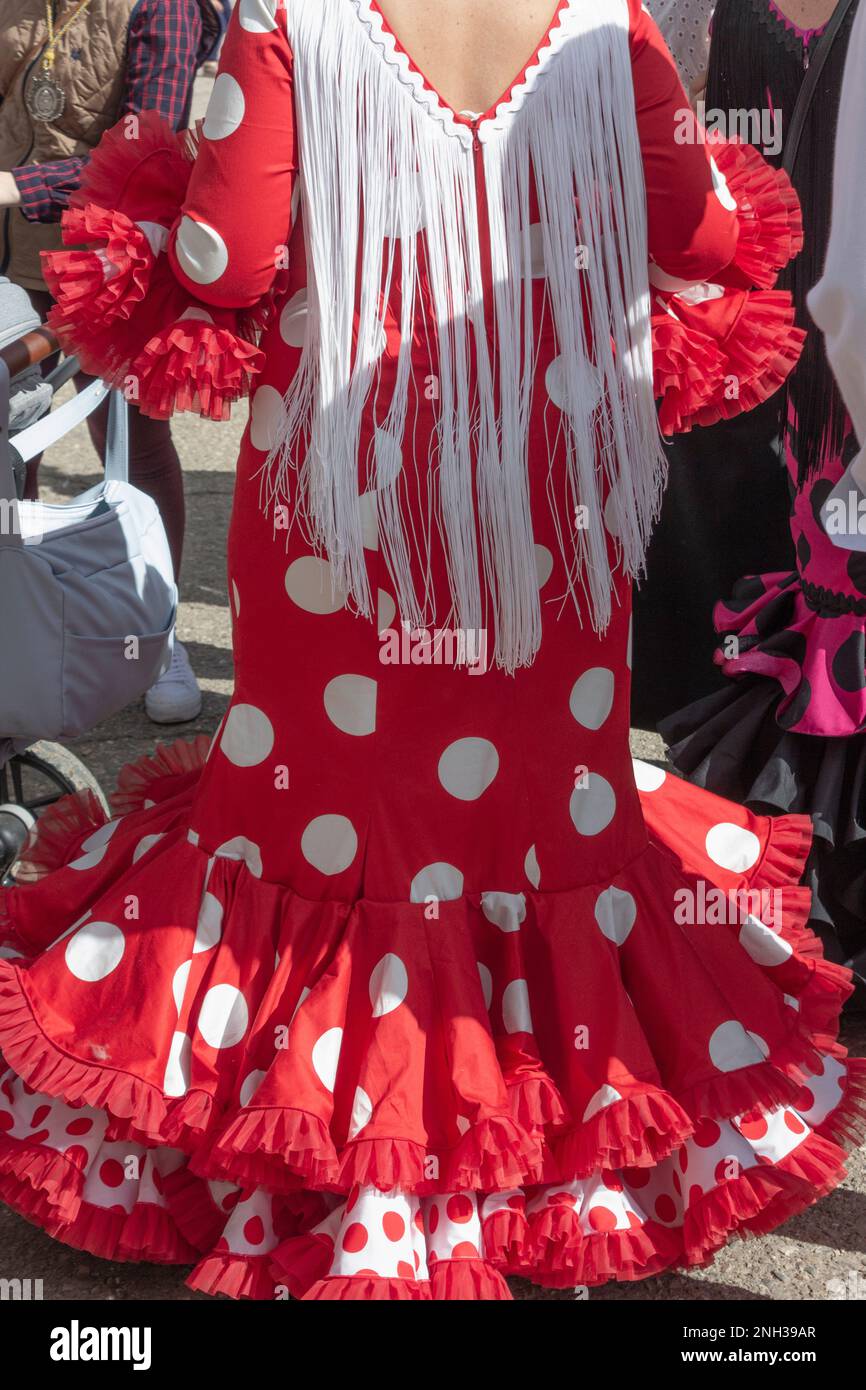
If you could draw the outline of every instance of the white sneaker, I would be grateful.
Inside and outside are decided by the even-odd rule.
[[[171,662],[168,668],[147,692],[145,699],[146,711],[151,720],[159,724],[183,722],[196,718],[202,707],[202,695],[189,661],[185,647],[176,638]]]

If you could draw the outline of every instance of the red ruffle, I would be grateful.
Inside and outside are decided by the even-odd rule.
[[[81,1202],[82,1171],[65,1154],[25,1140],[11,1140],[0,1134],[0,1173],[20,1184],[31,1187],[58,1219],[71,1222],[78,1214]]]
[[[652,1222],[622,1230],[595,1232],[588,1236],[582,1233],[576,1209],[567,1203],[551,1203],[529,1217],[527,1243],[522,1257],[523,1269],[514,1271],[527,1274],[536,1282],[549,1287],[591,1286],[613,1279],[625,1280],[648,1277],[674,1264],[681,1249],[677,1231]]]
[[[212,1295],[221,1294],[236,1299],[273,1300],[275,1293],[275,1286],[268,1256],[244,1256],[217,1250],[200,1260],[186,1280],[187,1285],[195,1290]]]
[[[306,1111],[275,1108],[246,1110],[238,1114],[204,1151],[193,1159],[192,1169],[202,1177],[223,1179],[264,1187],[273,1192],[292,1192],[298,1188],[301,1179],[313,1188],[328,1188],[337,1184],[339,1173],[337,1154],[325,1124],[316,1116]]]
[[[431,1296],[434,1301],[512,1301],[512,1295],[502,1275],[489,1263],[483,1259],[462,1258],[431,1262],[429,1273]]]
[[[651,1166],[680,1146],[693,1134],[694,1127],[687,1112],[670,1096],[658,1090],[624,1098],[603,1108],[586,1123],[554,1142],[553,1149],[556,1163],[563,1182],[589,1176],[600,1169]]]
[[[322,1233],[311,1233],[307,1235],[291,1238],[284,1242],[272,1252],[271,1260],[276,1282],[283,1282],[294,1298],[303,1299],[311,1289],[326,1279],[333,1259],[334,1245],[330,1237]]]
[[[848,1057],[846,1061],[847,1079],[841,1103],[815,1129],[816,1133],[845,1149],[852,1149],[866,1142],[866,1059]]]
[[[119,816],[143,809],[147,803],[158,804],[169,799],[191,784],[204,767],[211,740],[204,733],[190,740],[176,739],[170,744],[158,744],[154,753],[124,765],[118,777],[116,788],[110,797],[113,813]]]
[[[490,1261],[498,1268],[507,1272],[520,1272],[527,1248],[529,1228],[525,1211],[525,1200],[521,1197],[519,1206],[503,1206],[482,1219],[483,1248]]]
[[[772,289],[779,272],[803,247],[803,228],[799,201],[786,173],[769,165],[753,147],[709,136],[713,157],[736,203],[739,231],[737,250],[732,263],[714,277],[714,285],[694,286],[678,291],[653,289],[652,326],[655,394],[660,403],[659,416],[663,434],[683,433],[698,425],[707,426],[755,408],[778,390],[797,363],[806,334],[796,327],[791,293]]]
[[[428,1301],[432,1298],[430,1284],[425,1281],[359,1275],[355,1276],[336,1276],[322,1279],[311,1287],[303,1296],[304,1301]]]
[[[62,1098],[71,1106],[86,1105],[109,1112],[116,1122],[114,1132],[144,1143],[177,1143],[181,1136],[194,1134],[200,1139],[210,1117],[212,1099],[199,1092],[191,1092],[178,1101],[167,1104],[161,1092],[140,1078],[102,1066],[83,1062],[64,1053],[47,1038],[34,1017],[21,973],[12,961],[0,960],[0,1050],[15,1073],[38,1093]]]
[[[175,279],[167,255],[158,243],[156,252],[142,224],[155,228],[154,238],[167,242],[181,212],[192,165],[188,143],[152,112],[140,118],[135,137],[130,139],[126,118],[106,133],[90,160],[79,189],[62,218],[64,241],[80,248],[42,254],[45,278],[56,300],[48,321],[66,351],[77,355],[84,370],[125,391],[145,415],[165,419],[176,410],[188,410],[218,421],[228,418],[232,403],[248,393],[265,360],[256,342],[273,309],[273,293],[257,307],[236,312],[203,303]]]
[[[760,289],[769,289],[775,284],[778,274],[802,249],[804,237],[801,206],[787,172],[769,164],[754,146],[734,140],[727,140],[716,134],[709,134],[707,140],[717,167],[724,177],[730,193],[737,203],[738,239],[733,265],[742,273],[748,283]],[[727,283],[723,272],[719,283]]]
[[[129,1214],[95,1206],[82,1201],[74,1220],[61,1219],[42,1194],[26,1183],[8,1175],[0,1178],[0,1199],[49,1235],[69,1246],[107,1260],[120,1261],[144,1261],[161,1264],[191,1264],[197,1253],[184,1240],[167,1211],[150,1203],[139,1203]]]
[[[683,1233],[683,1264],[705,1266],[733,1235],[766,1234],[812,1204],[838,1184],[844,1175],[839,1148],[813,1132],[789,1155],[778,1163],[756,1166],[717,1186],[687,1208]]]

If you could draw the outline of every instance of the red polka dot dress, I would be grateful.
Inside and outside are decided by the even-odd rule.
[[[237,685],[216,737],[176,743],[122,770],[109,821],[91,799],[69,797],[45,816],[0,910],[0,1197],[62,1242],[108,1257],[192,1265],[191,1287],[245,1298],[507,1299],[510,1273],[553,1286],[594,1284],[708,1262],[731,1235],[770,1229],[837,1183],[862,1119],[863,1079],[835,1039],[848,983],[806,930],[808,821],[760,818],[629,757],[630,559],[655,483],[619,447],[639,437],[642,382],[682,423],[713,407],[732,359],[755,395],[772,388],[790,318],[785,297],[745,288],[790,254],[796,220],[780,175],[767,180],[740,154],[674,138],[683,92],[651,20],[633,3],[562,0],[534,57],[493,111],[470,119],[447,109],[368,0],[238,0],[196,160],[153,120],[106,137],[65,228],[72,249],[49,261],[58,330],[93,370],[133,391],[152,415],[188,407],[219,419],[249,390],[252,413],[240,453],[227,559]],[[594,210],[556,182],[568,139],[548,140],[546,121],[598,77],[582,56],[601,43],[626,96],[605,112],[619,165],[639,154],[639,179],[619,208],[632,240],[646,234],[657,287],[610,321],[611,351],[599,329],[599,296],[621,294],[631,242],[603,263]],[[397,190],[381,199],[372,176],[383,153],[342,132],[337,164],[327,161],[338,74],[379,112]],[[478,236],[450,260],[427,186],[437,178],[471,205]],[[511,439],[527,467],[491,471],[487,452]],[[481,614],[482,623],[461,623],[463,660],[444,650],[455,619]],[[571,297],[585,298],[581,337],[567,346]],[[585,272],[562,209],[590,234]],[[472,487],[462,492],[462,429],[475,450]],[[654,316],[655,387],[640,343]],[[400,133],[411,125],[417,142],[408,164]],[[442,297],[466,311],[442,320]]]

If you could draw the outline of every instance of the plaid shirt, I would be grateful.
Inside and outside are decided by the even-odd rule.
[[[198,0],[140,0],[132,14],[128,30],[125,93],[118,116],[155,109],[177,130],[186,120],[193,81],[198,67],[214,48],[221,32],[220,19],[209,3],[199,5]],[[21,198],[21,211],[27,220],[35,222],[58,222],[72,192],[78,188],[87,156],[75,156],[46,163],[18,167],[12,170]]]

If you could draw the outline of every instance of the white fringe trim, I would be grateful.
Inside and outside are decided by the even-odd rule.
[[[540,644],[541,622],[529,488],[529,436],[537,357],[533,317],[530,188],[535,179],[549,303],[560,353],[548,372],[548,388],[561,407],[547,410],[549,459],[566,457],[558,496],[550,470],[547,490],[573,601],[601,631],[610,619],[613,588],[603,504],[616,511],[616,567],[638,576],[665,481],[653,393],[645,195],[631,76],[627,0],[568,0],[532,66],[490,117],[471,127],[460,121],[417,74],[368,0],[288,0],[309,284],[306,335],[301,362],[285,397],[283,426],[264,466],[262,497],[267,508],[295,497],[295,511],[312,543],[330,557],[333,584],[368,618],[374,613],[364,553],[357,480],[367,463],[376,493],[379,539],[402,619],[417,628],[448,620],[464,631],[487,628],[487,607],[493,607],[496,664],[510,671],[532,662]],[[413,336],[430,330],[419,299],[422,278],[429,282],[435,326],[428,346],[439,393],[429,458],[415,458],[416,425],[409,413]],[[384,331],[383,312],[400,295],[400,345],[390,400],[382,402],[378,370]],[[433,612],[430,557],[436,528],[441,533],[451,594],[451,614]],[[493,304],[482,271],[478,192],[486,188]],[[372,396],[376,429],[371,459],[359,459],[361,424]],[[408,504],[407,475],[421,484],[422,511]],[[586,246],[586,263],[580,270],[575,256]]]

